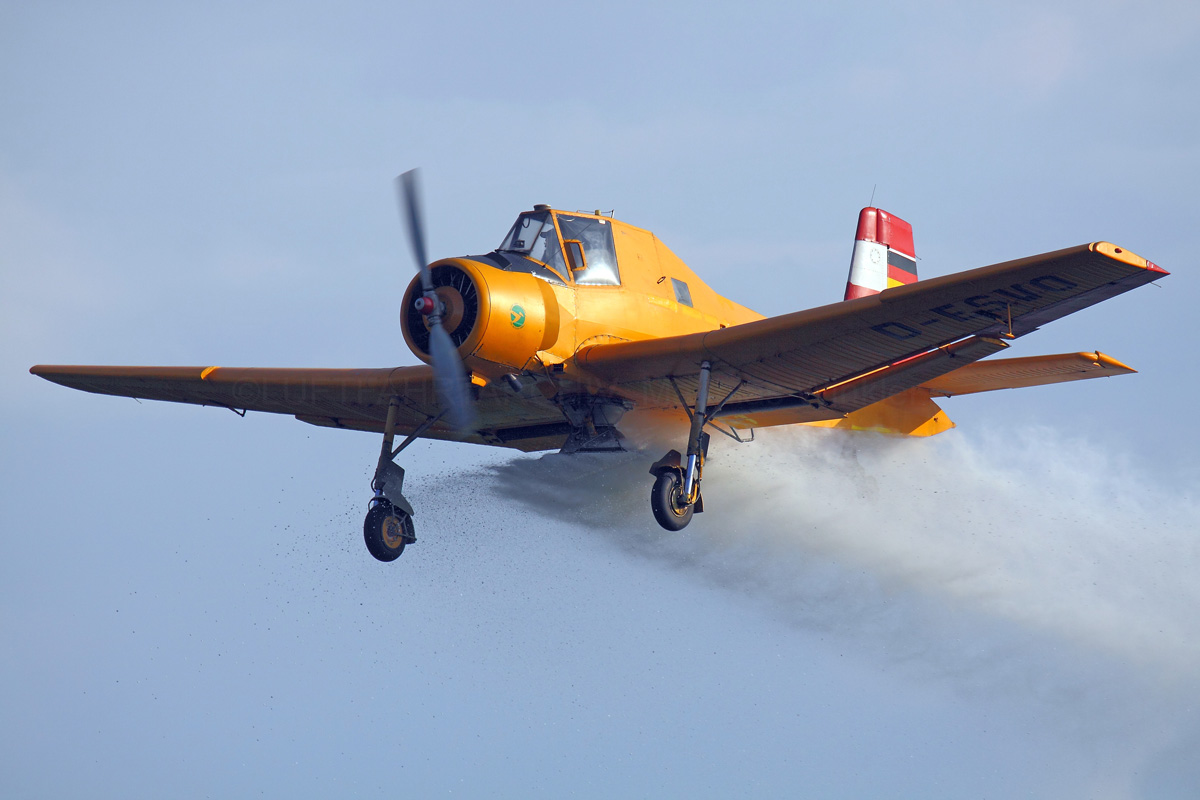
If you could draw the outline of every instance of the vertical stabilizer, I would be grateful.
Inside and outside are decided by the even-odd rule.
[[[868,207],[860,211],[851,265],[844,299],[848,300],[878,293],[888,288],[916,282],[917,276],[912,228],[909,223],[881,209]]]

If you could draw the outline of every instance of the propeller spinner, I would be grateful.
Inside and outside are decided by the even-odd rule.
[[[421,280],[422,296],[415,301],[416,309],[428,318],[429,326],[429,352],[434,373],[436,391],[450,424],[460,431],[468,430],[475,419],[463,362],[443,325],[445,309],[434,288],[426,251],[423,220],[417,176],[417,169],[403,172],[396,180],[402,215],[407,224],[409,238]]]

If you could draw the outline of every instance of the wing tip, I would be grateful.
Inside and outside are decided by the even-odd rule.
[[[1136,374],[1137,370],[1097,350],[1092,352],[1082,352],[1078,354],[1080,357],[1092,360],[1092,362],[1098,366],[1112,371],[1117,374]]]
[[[1171,274],[1156,264],[1126,249],[1106,241],[1100,241],[1090,244],[1089,248],[1093,251],[1122,262],[1148,271],[1163,276]]]

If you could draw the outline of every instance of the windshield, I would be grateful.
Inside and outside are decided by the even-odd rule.
[[[521,214],[498,248],[499,251],[519,254],[539,261],[554,269],[561,274],[566,275],[565,266],[559,239],[549,212],[531,212]]]

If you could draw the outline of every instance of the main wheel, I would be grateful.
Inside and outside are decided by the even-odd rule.
[[[414,525],[410,516],[405,512],[395,508],[385,500],[375,504],[369,509],[364,522],[364,538],[367,548],[373,557],[380,561],[387,562],[394,561],[402,554],[407,542],[415,541]]]
[[[688,504],[683,496],[683,483],[679,473],[671,468],[658,473],[651,492],[651,507],[656,520],[665,530],[678,531],[687,526],[693,517],[694,507]]]

